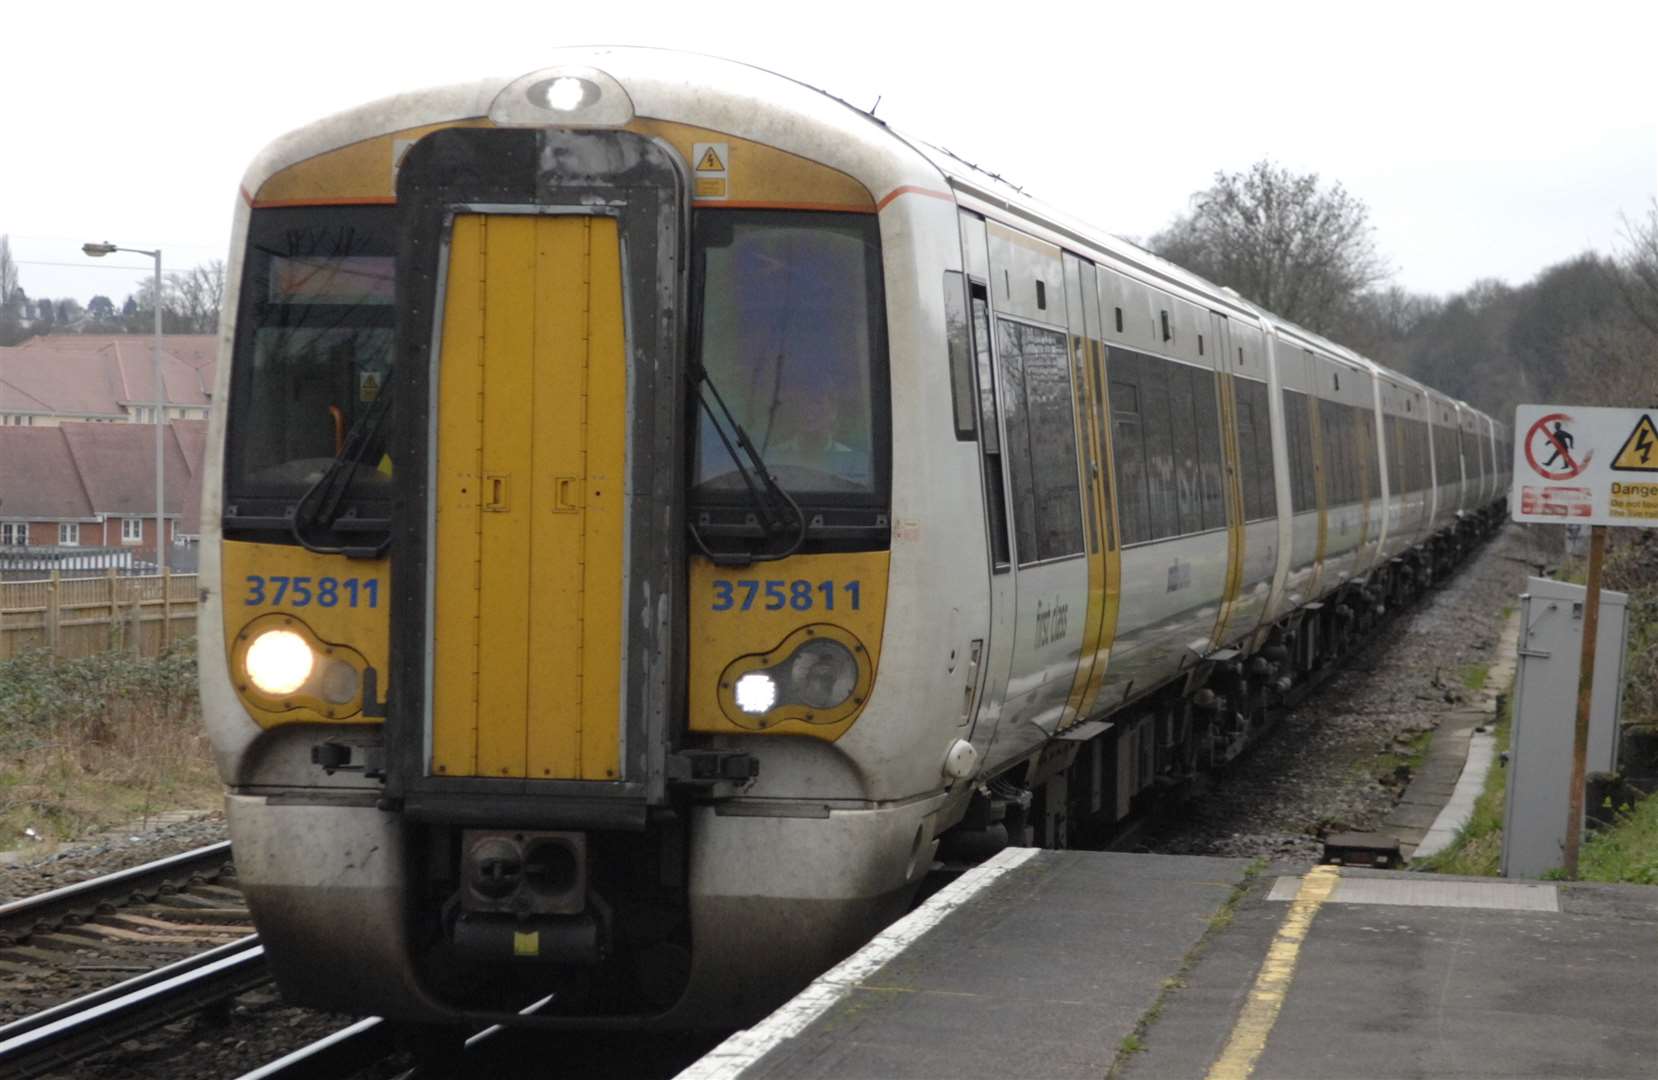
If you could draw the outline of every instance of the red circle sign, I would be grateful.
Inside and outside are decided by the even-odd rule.
[[[1585,453],[1581,461],[1574,459],[1567,446],[1547,429],[1547,425],[1558,422],[1573,423],[1572,418],[1566,413],[1553,413],[1538,419],[1527,432],[1524,444],[1526,458],[1531,467],[1546,480],[1554,481],[1567,480],[1578,476],[1588,464],[1593,452]],[[1533,447],[1540,435],[1544,446],[1552,451],[1547,458],[1552,463],[1557,457],[1565,462],[1558,471],[1551,471],[1539,462]]]

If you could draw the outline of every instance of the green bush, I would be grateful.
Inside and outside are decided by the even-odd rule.
[[[45,651],[32,651],[0,662],[0,846],[6,846],[27,828],[52,839],[62,839],[162,810],[214,805],[218,797],[210,750],[199,717],[195,641],[186,638],[153,659],[115,651],[82,658],[55,660]]]

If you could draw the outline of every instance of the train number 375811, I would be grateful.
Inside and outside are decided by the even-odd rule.
[[[282,605],[301,607],[313,605],[328,608],[339,606],[378,608],[379,581],[375,579],[272,575],[247,575],[245,579],[248,591],[244,599],[245,606]]]
[[[788,608],[798,611],[822,610],[835,611],[838,602],[847,610],[860,610],[861,583],[857,581],[838,582],[830,581],[813,582],[803,579],[787,580],[717,579],[712,582],[714,595],[711,610],[718,612],[734,610],[747,611],[758,605],[771,612]]]

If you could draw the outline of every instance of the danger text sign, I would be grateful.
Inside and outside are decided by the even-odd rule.
[[[1658,409],[1599,408],[1550,405],[1521,405],[1516,412],[1511,515],[1519,521],[1613,525],[1658,526]]]

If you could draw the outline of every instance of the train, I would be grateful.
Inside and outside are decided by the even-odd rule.
[[[1006,844],[1078,845],[1237,754],[1278,704],[1398,606],[1428,587],[1504,515],[1511,432],[1486,414],[1262,309],[817,89],[747,64],[659,49],[556,48],[540,70],[393,96],[315,123],[272,142],[247,169],[236,205],[202,503],[200,670],[203,711],[223,780],[237,872],[279,986],[289,1001],[445,1032],[490,1022],[555,1027],[709,1028],[754,1020],[901,912],[936,861],[977,857]]]

